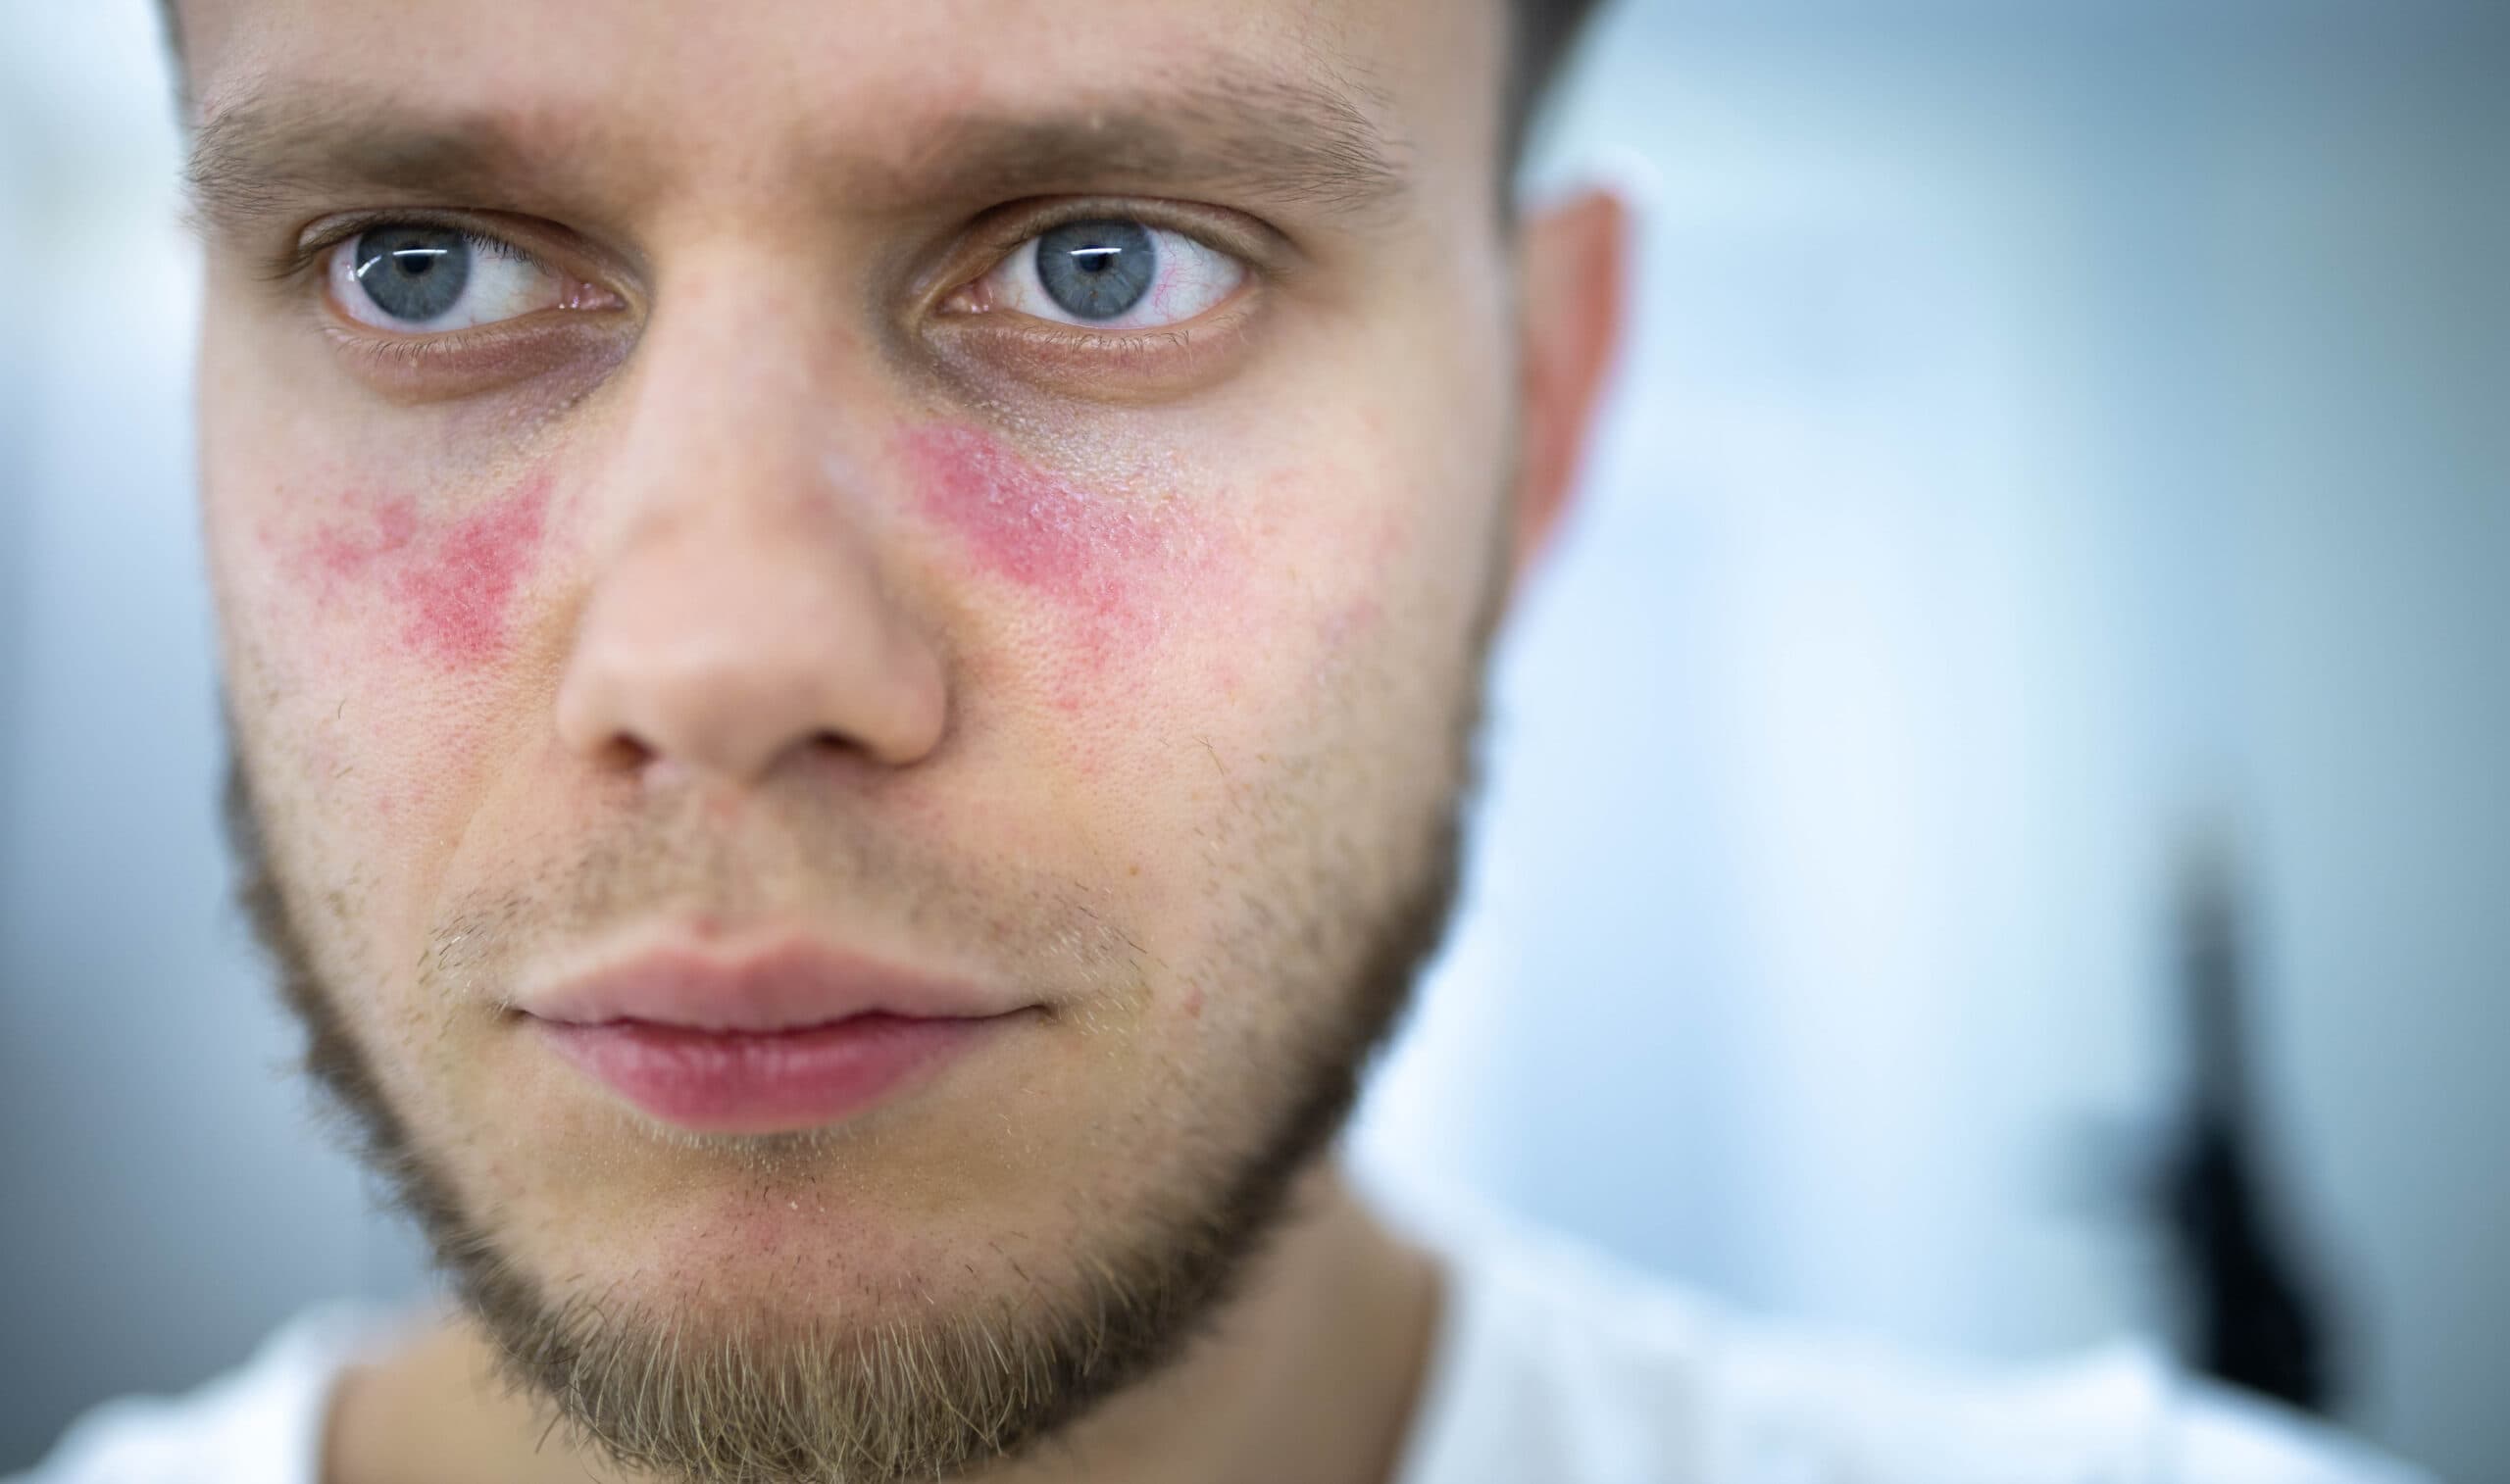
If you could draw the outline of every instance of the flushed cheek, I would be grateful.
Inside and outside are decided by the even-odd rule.
[[[1060,705],[1078,710],[1191,640],[1214,616],[1226,612],[1238,585],[1227,553],[1233,544],[1229,491],[1182,487],[1184,476],[1139,459],[1096,461],[1087,470],[1059,470],[1031,462],[995,437],[974,428],[947,425],[912,430],[900,442],[918,515],[949,536],[951,548],[977,586],[994,586],[1046,623],[1026,628],[1025,667],[1049,683]]]
[[[904,441],[924,513],[956,533],[969,555],[986,571],[1071,607],[1101,612],[1121,608],[1141,567],[1176,544],[1164,509],[1136,488],[1090,488],[1026,461],[997,439],[973,428],[946,426],[918,429]]]
[[[1370,459],[1302,457],[1300,464],[1198,473],[1173,453],[1085,452],[1045,466],[978,428],[939,424],[904,434],[900,450],[917,515],[946,537],[947,582],[976,594],[989,629],[963,653],[977,685],[1035,695],[1093,731],[1071,738],[1089,772],[1102,771],[1141,749],[1167,755],[1177,734],[1212,739],[1267,716],[1293,726],[1307,700],[1373,646],[1384,618],[1381,595],[1400,586],[1413,533],[1382,481],[1365,477]]]
[[[238,528],[252,544],[229,552],[226,587],[236,674],[259,676],[241,695],[262,698],[268,787],[293,790],[325,824],[320,831],[357,842],[346,859],[366,871],[398,869],[441,835],[442,810],[457,805],[494,751],[530,590],[550,538],[553,488],[547,474],[533,474],[448,513],[406,492],[340,487],[345,480],[279,490],[282,504]]]
[[[281,569],[321,623],[370,619],[379,602],[385,622],[380,639],[393,652],[445,670],[476,670],[507,653],[517,600],[539,562],[550,517],[550,478],[541,472],[525,478],[477,509],[443,520],[425,518],[415,498],[405,494],[349,495],[333,503],[337,514],[306,533],[276,538]]]

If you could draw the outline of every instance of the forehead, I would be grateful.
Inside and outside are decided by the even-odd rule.
[[[1273,135],[1271,156],[1295,161],[1300,143],[1353,163],[1374,143],[1435,186],[1469,190],[1495,171],[1505,16],[1498,0],[433,0],[422,6],[321,0],[185,0],[180,6],[195,120],[294,115],[297,124],[372,126],[404,110],[421,120],[470,123],[586,174],[608,170],[616,186],[653,193],[751,179],[766,185],[805,172],[865,195],[914,190],[918,172],[968,130],[1042,119],[1102,124],[1116,148],[1126,120]],[[1320,125],[1309,140],[1278,136],[1307,124]]]

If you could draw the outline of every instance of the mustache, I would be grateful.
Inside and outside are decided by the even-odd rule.
[[[676,930],[728,939],[801,932],[839,947],[868,948],[901,964],[1018,985],[1051,1003],[1131,998],[1163,965],[1142,946],[1110,883],[1048,868],[1012,853],[909,836],[857,801],[807,787],[774,785],[729,811],[693,790],[662,790],[561,825],[525,808],[476,818],[451,859],[450,878],[461,884],[432,910],[416,972],[428,998],[511,1004],[515,986],[552,954]],[[229,743],[225,814],[230,848],[243,870],[289,896],[282,864],[270,857],[258,783],[240,748]]]
[[[430,929],[423,975],[453,991],[512,984],[531,951],[548,944],[588,944],[680,923],[727,937],[800,929],[839,945],[874,945],[909,964],[1017,979],[1025,988],[1055,998],[1085,998],[1142,979],[1148,961],[1104,886],[1004,858],[907,840],[841,807],[816,801],[745,811],[738,823],[727,823],[691,799],[610,818],[552,857],[498,870],[499,881],[451,899]]]

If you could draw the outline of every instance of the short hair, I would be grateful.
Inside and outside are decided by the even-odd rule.
[[[1502,179],[1512,175],[1523,154],[1533,120],[1555,83],[1574,44],[1599,4],[1599,0],[1505,0],[1510,19],[1510,46],[1505,74],[1501,142]],[[175,67],[178,98],[185,96],[181,27],[176,0],[157,0],[166,46]]]
[[[1501,161],[1504,174],[1512,174],[1523,156],[1533,120],[1556,85],[1573,47],[1599,6],[1599,0],[1507,0],[1512,25],[1502,120]]]

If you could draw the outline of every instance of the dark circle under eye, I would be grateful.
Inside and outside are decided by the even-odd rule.
[[[1109,320],[1124,314],[1141,302],[1157,275],[1156,250],[1150,231],[1135,222],[1094,221],[1070,223],[1047,231],[1037,239],[1037,266],[1042,286],[1059,307],[1083,320]]]
[[[459,231],[423,225],[394,225],[361,233],[352,249],[353,271],[363,291],[386,316],[416,323],[433,321],[452,309],[460,298],[471,272],[472,247]]]

